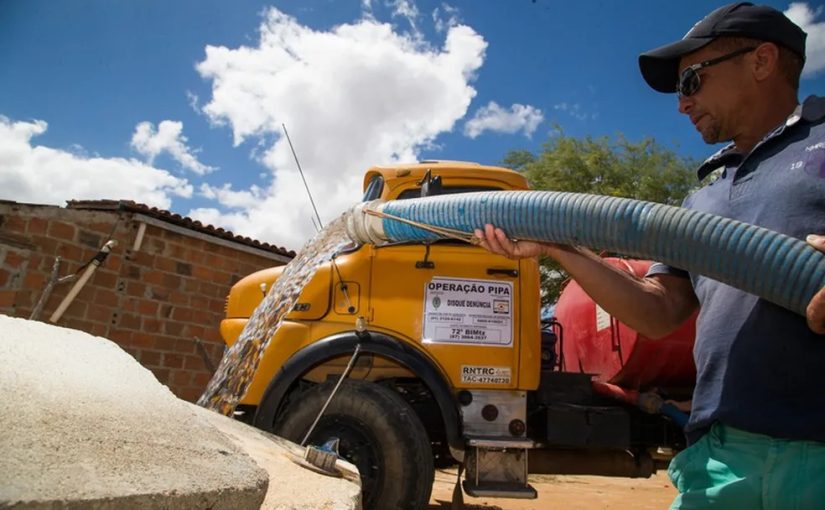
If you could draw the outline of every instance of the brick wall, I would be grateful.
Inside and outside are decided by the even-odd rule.
[[[139,250],[132,251],[143,217],[128,212],[76,210],[50,206],[0,203],[0,313],[29,319],[48,282],[56,255],[61,258],[59,276],[75,273],[95,256],[110,237],[118,243],[103,265],[99,267],[56,324],[112,339],[132,355],[181,398],[192,401],[199,397],[212,375],[204,360],[205,355],[216,367],[222,356],[224,345],[219,333],[219,324],[223,316],[225,299],[232,284],[252,272],[283,263],[261,250],[250,250],[199,232],[189,235],[180,228],[165,229],[162,222],[147,223]],[[72,287],[73,283],[56,285],[37,320],[46,322]]]

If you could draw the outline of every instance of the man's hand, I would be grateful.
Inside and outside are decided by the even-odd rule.
[[[810,329],[819,334],[825,334],[825,287],[823,287],[811,300],[806,309],[806,317]],[[812,234],[807,237],[806,241],[813,247],[825,253],[825,235],[816,235]]]
[[[489,224],[486,224],[483,232],[480,228],[475,230],[474,234],[480,241],[481,246],[493,253],[501,255],[511,259],[517,259],[534,257],[545,253],[545,245],[537,242],[527,241],[514,241],[508,238],[504,231]]]

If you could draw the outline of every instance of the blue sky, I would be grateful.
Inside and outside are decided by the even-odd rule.
[[[280,127],[286,124],[324,221],[329,221],[360,197],[362,173],[371,165],[426,159],[454,159],[496,164],[512,149],[540,150],[557,124],[570,136],[624,135],[632,141],[650,136],[680,154],[700,158],[716,149],[704,145],[688,120],[677,113],[675,97],[650,91],[638,73],[638,53],[678,39],[719,2],[501,0],[497,1],[347,0],[230,1],[206,0],[0,0],[0,199],[63,205],[69,199],[129,199],[163,208],[295,250],[314,232],[311,208]],[[825,10],[821,4],[770,2],[809,31],[807,62],[799,98],[825,91]]]

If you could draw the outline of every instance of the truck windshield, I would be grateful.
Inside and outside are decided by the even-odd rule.
[[[363,202],[374,200],[379,198],[382,192],[383,186],[383,177],[380,175],[374,175],[370,180],[366,189],[364,195],[362,199]]]
[[[501,191],[501,188],[486,186],[444,186],[440,193],[441,195],[474,192],[487,191]],[[421,197],[421,188],[413,188],[402,191],[396,200],[401,200]]]

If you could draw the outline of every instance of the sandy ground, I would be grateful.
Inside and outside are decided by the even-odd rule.
[[[660,471],[650,479],[634,479],[588,476],[537,475],[530,478],[530,483],[538,492],[538,499],[532,500],[495,499],[464,497],[465,510],[585,510],[598,509],[621,510],[667,510],[676,494],[665,471]],[[450,510],[452,494],[456,479],[456,469],[436,471],[433,493],[428,510]]]

